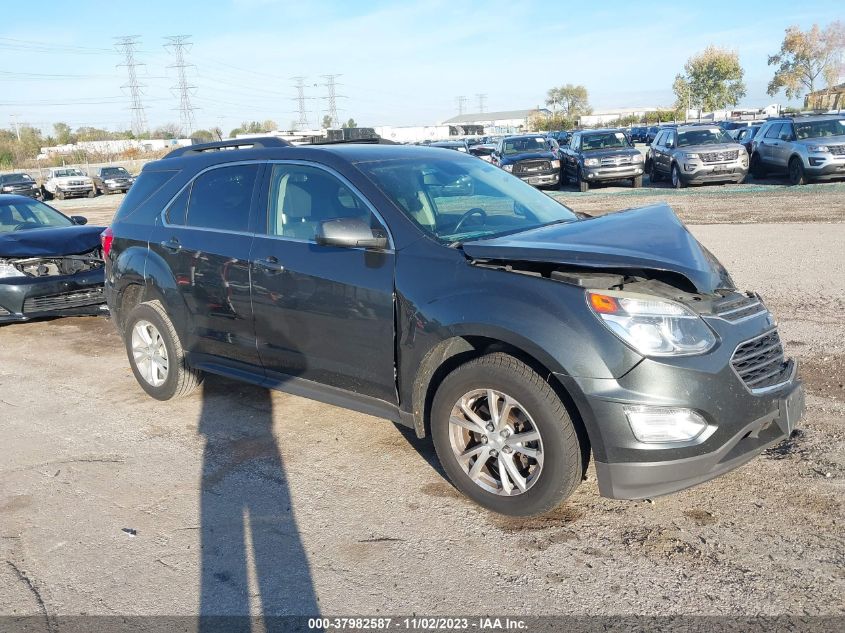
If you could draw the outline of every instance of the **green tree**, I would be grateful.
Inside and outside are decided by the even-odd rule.
[[[331,116],[329,115],[324,115],[322,121],[322,127],[327,129],[332,127],[333,125],[333,121]]]
[[[834,21],[822,29],[816,23],[807,31],[802,31],[796,26],[787,27],[779,53],[768,57],[768,65],[776,67],[774,75],[768,86],[768,94],[772,97],[782,89],[790,99],[800,96],[803,88],[812,93],[816,88],[816,83],[821,77],[829,85],[835,84],[843,70],[843,55],[845,55],[845,24],[839,21]]]
[[[570,119],[574,119],[582,115],[591,113],[593,109],[589,106],[588,91],[583,85],[578,85],[566,84],[566,85],[552,88],[547,91],[546,105],[548,105],[552,108],[553,114],[560,114],[565,117]]]
[[[212,132],[209,130],[200,129],[202,130],[196,130],[192,133],[191,138],[198,141],[205,142],[209,142],[217,140]]]
[[[688,100],[693,105],[707,111],[713,111],[737,104],[746,93],[746,87],[743,80],[744,72],[739,61],[738,53],[709,45],[703,52],[689,58],[684,68],[685,73],[676,76],[673,86],[676,96],[676,107],[686,109]]]
[[[176,123],[168,123],[154,129],[151,133],[151,138],[162,139],[175,139],[180,137],[181,128]]]
[[[358,126],[354,119],[350,118],[347,122],[343,123],[341,127],[344,128],[357,128]]]
[[[54,134],[57,144],[62,145],[69,144],[75,142],[70,126],[63,122],[57,122],[53,124]]]

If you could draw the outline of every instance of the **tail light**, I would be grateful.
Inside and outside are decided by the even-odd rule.
[[[114,237],[111,228],[107,227],[100,235],[101,242],[103,255],[103,260],[107,259],[111,250],[112,245]]]

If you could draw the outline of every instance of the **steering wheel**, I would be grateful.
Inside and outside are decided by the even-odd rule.
[[[483,209],[479,208],[473,208],[463,214],[455,226],[453,230],[454,233],[458,233],[458,231],[466,220],[470,217],[476,215],[482,217],[482,225],[487,217],[486,213]]]

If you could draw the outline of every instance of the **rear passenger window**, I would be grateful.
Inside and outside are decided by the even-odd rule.
[[[177,197],[168,208],[166,212],[166,219],[168,224],[181,226],[185,224],[187,215],[188,202],[190,195],[191,187],[189,184]]]
[[[779,134],[782,124],[772,124],[768,130],[765,135],[765,138],[778,138]]]
[[[188,226],[227,231],[245,232],[249,230],[249,215],[252,197],[259,167],[255,164],[225,166],[210,170],[195,178],[191,190],[186,223]]]

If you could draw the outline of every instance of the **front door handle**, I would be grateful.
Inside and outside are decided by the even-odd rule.
[[[269,256],[265,258],[257,261],[256,260],[255,265],[269,273],[279,273],[284,271],[284,267],[275,256]]]
[[[160,246],[165,249],[173,253],[175,253],[181,250],[181,245],[178,239],[174,237],[171,237],[170,240],[160,242]]]

